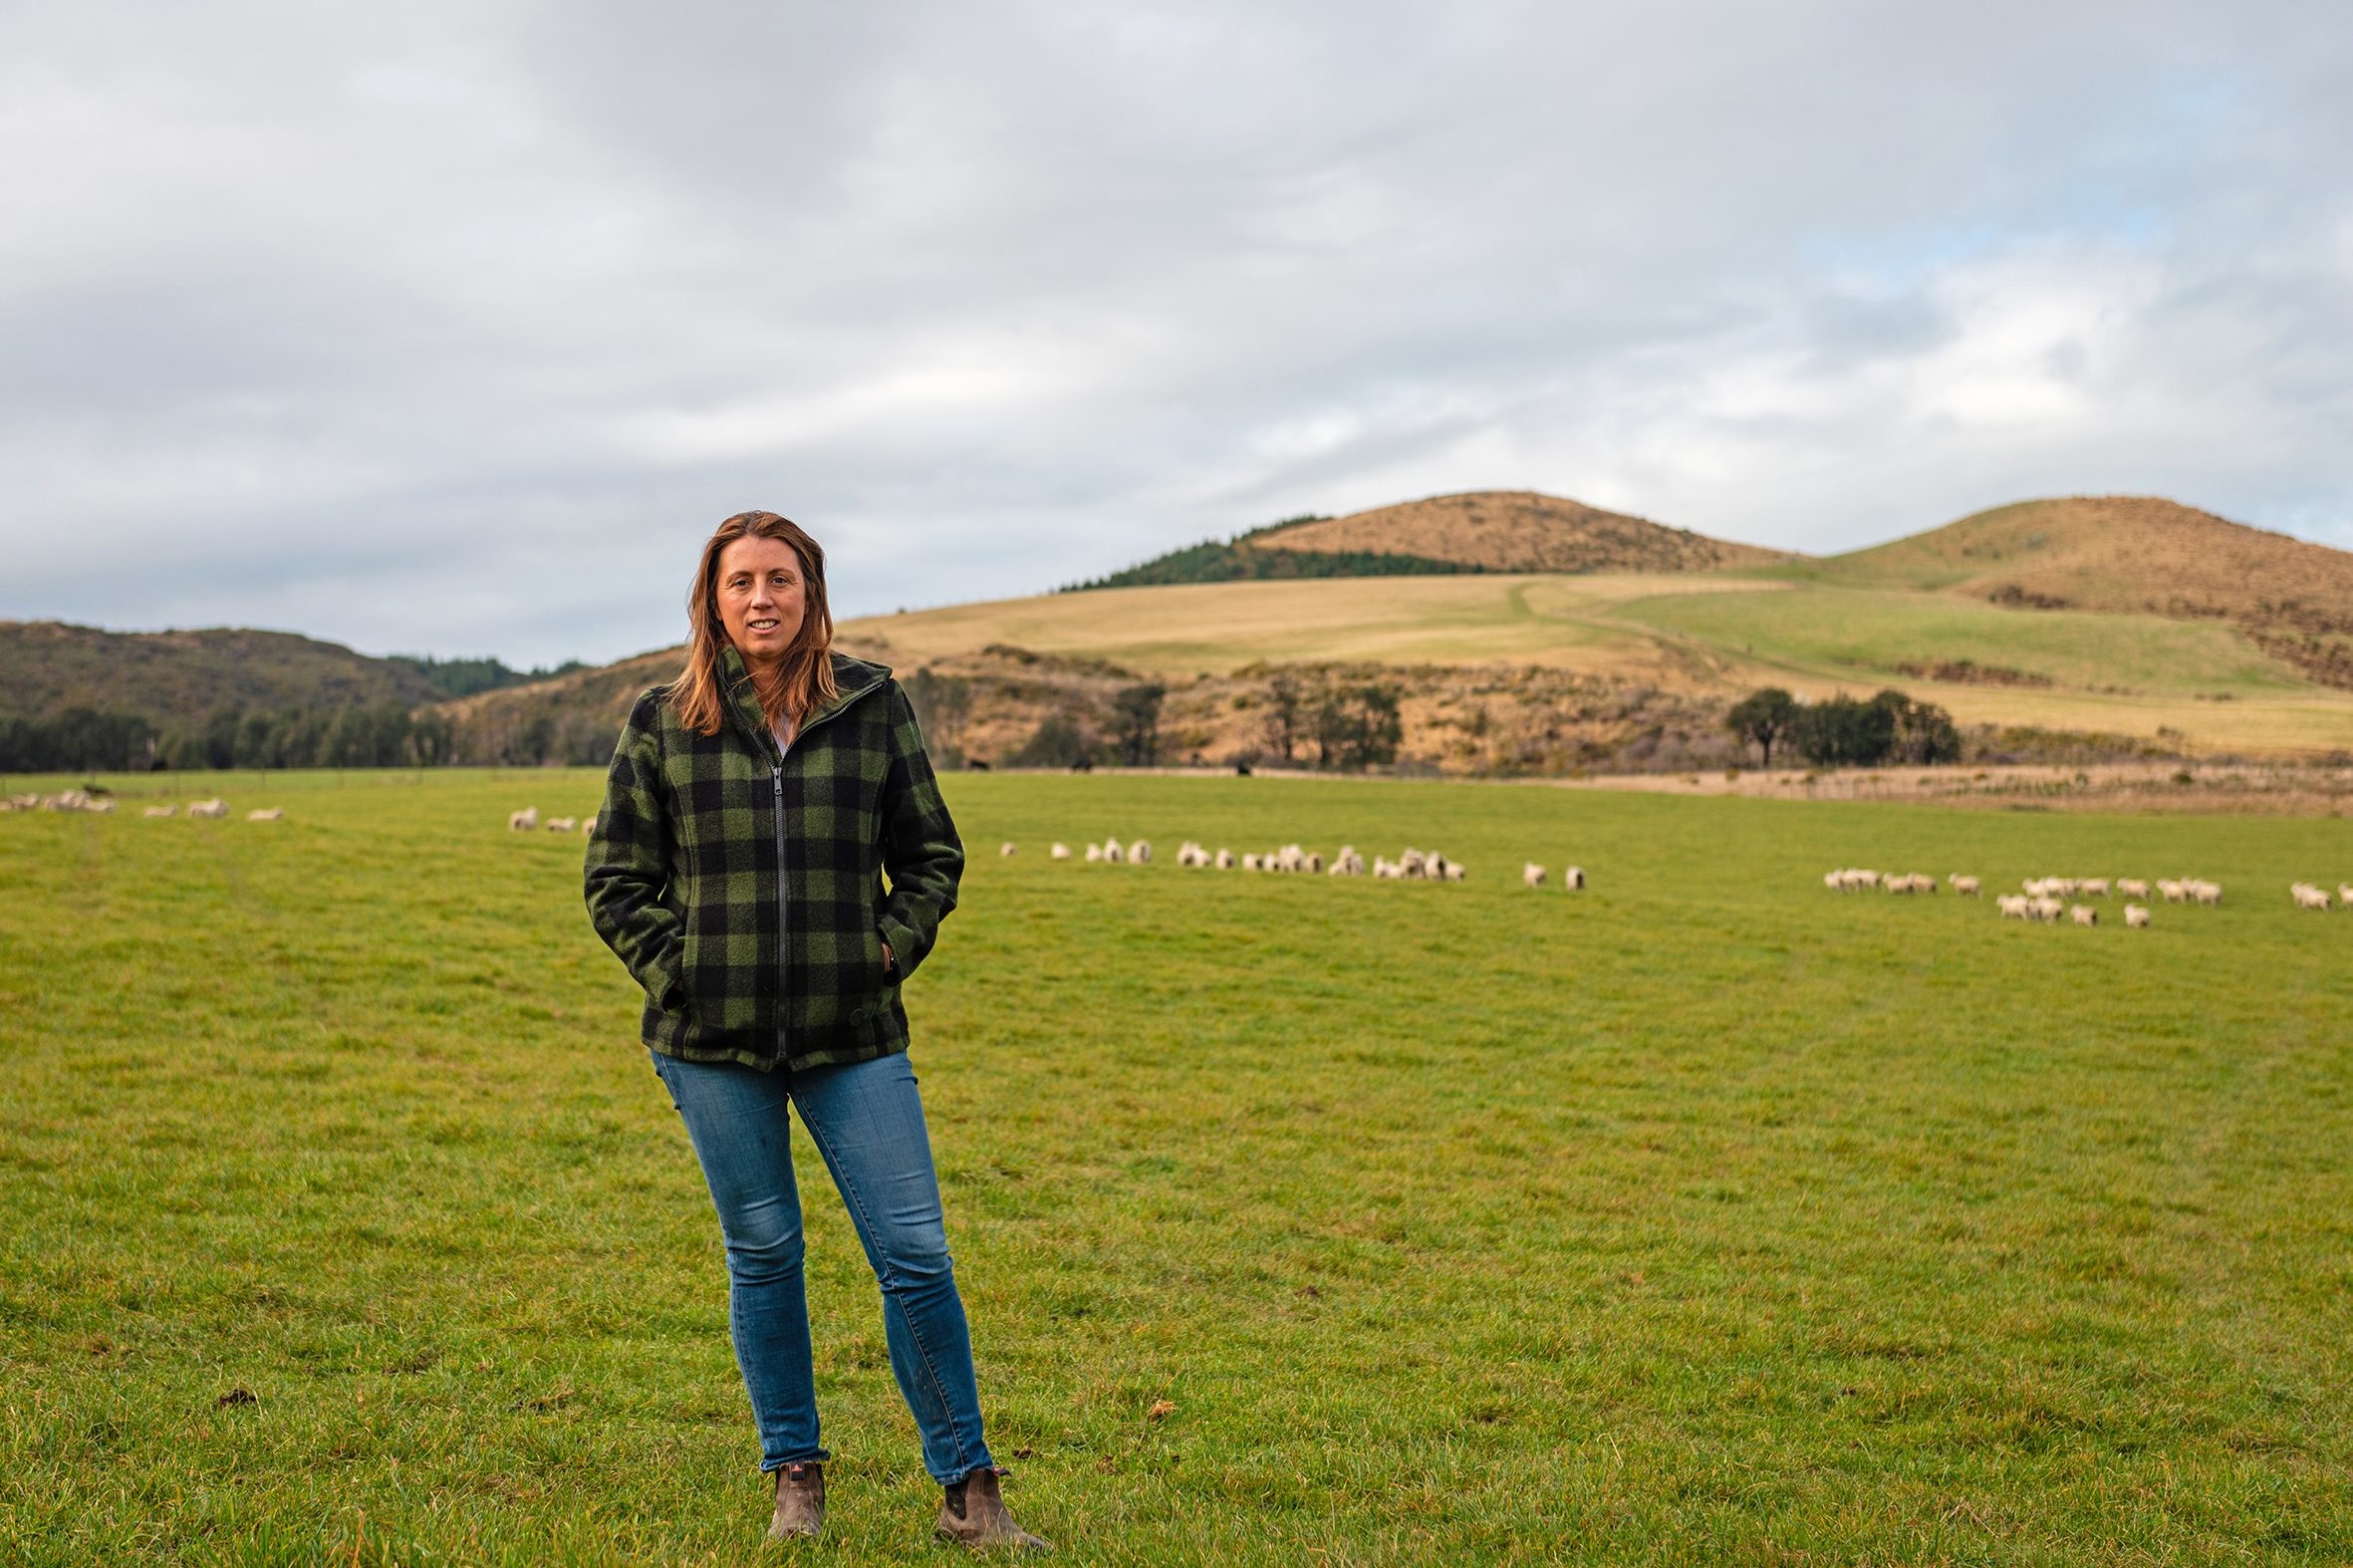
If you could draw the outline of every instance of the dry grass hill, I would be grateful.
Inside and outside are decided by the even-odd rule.
[[[1728,542],[1532,491],[1480,491],[1439,496],[1290,525],[1252,536],[1251,545],[1262,549],[1328,553],[1384,552],[1474,566],[1487,571],[1519,573],[1681,573],[1760,566],[1797,559],[1792,553]]]
[[[2236,523],[2205,511],[2158,497],[2102,496],[2029,501],[1983,511],[1932,531],[1828,560],[1791,566],[1789,574],[1821,582],[1962,594],[1997,604],[2049,610],[2068,609],[2229,622],[2272,655],[2288,660],[2322,683],[2353,689],[2353,554]]]
[[[441,695],[415,668],[294,634],[228,629],[131,634],[52,622],[0,622],[0,716],[43,716],[74,707],[138,713],[161,722],[197,717],[221,708],[333,707],[394,700],[420,705]]]

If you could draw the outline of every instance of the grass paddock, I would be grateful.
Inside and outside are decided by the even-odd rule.
[[[1077,1562],[2339,1563],[2353,1556],[2353,915],[2296,915],[2286,882],[2353,880],[2353,823],[2055,815],[1603,794],[1501,785],[953,775],[945,784],[971,853],[962,905],[907,998],[991,1437],[1017,1512]],[[891,1379],[873,1283],[820,1165],[801,1151],[818,1383],[834,1464],[828,1539],[809,1549],[766,1547],[756,1444],[728,1343],[718,1231],[683,1133],[635,1039],[637,995],[581,912],[578,836],[506,833],[508,810],[592,811],[596,773],[539,771],[122,779],[117,815],[0,818],[0,1557],[30,1563],[941,1561],[912,1427]],[[1969,901],[1829,895],[1819,875],[1835,865],[1980,874],[1990,892],[2031,874],[2216,877],[2221,909],[2160,908],[2153,930],[2022,927]],[[1218,847],[1439,848],[1472,867],[1459,887],[1183,871],[1171,862],[1183,837]],[[1046,845],[1113,835],[1156,842],[1150,868],[1050,863]],[[231,821],[147,820],[141,804],[219,790]],[[1584,895],[1520,888],[1521,860],[1587,868]]]

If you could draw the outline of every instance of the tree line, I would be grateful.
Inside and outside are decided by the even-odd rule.
[[[192,723],[159,725],[142,714],[75,707],[48,716],[0,718],[0,772],[198,770],[441,765],[455,761],[452,728],[447,718],[431,708],[413,712],[396,698],[376,702],[273,710],[221,708]]]
[[[1902,691],[1889,687],[1864,700],[1840,694],[1818,703],[1802,703],[1781,687],[1765,687],[1751,693],[1728,710],[1724,724],[1737,737],[1760,747],[1761,765],[1769,768],[1775,745],[1784,745],[1814,766],[1860,766],[1934,764],[1960,760],[1962,749],[1961,736],[1950,714],[1939,705],[1914,699]]]

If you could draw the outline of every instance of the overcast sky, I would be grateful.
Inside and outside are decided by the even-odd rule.
[[[723,514],[755,505],[786,511],[826,542],[839,614],[1026,594],[1278,518],[1473,488],[1538,488],[1731,538],[1813,551],[1851,549],[2033,494],[2159,492],[2258,525],[2353,546],[2353,5],[2037,0],[1352,5],[516,3],[40,5],[0,0],[0,615],[137,628],[239,624],[298,630],[372,651],[604,659],[676,641],[694,548]]]

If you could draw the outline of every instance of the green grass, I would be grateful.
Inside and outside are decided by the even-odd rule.
[[[2339,821],[2111,818],[1612,795],[1515,786],[955,775],[950,798],[974,852],[962,907],[908,999],[991,1433],[1018,1512],[1078,1562],[2338,1563],[2353,1555],[2352,916],[2293,915],[2285,883],[2353,877],[2353,826]],[[934,1501],[889,1372],[871,1278],[815,1162],[805,1162],[819,1383],[835,1465],[830,1539],[811,1552],[764,1548],[756,1450],[727,1343],[717,1231],[683,1135],[635,1041],[636,997],[579,909],[577,837],[506,834],[509,809],[589,810],[590,773],[219,779],[240,821],[0,816],[0,1561],[930,1561]],[[2229,888],[2222,910],[2161,909],[2155,930],[2023,928],[1972,903],[1828,895],[1820,872],[1846,863],[1984,876],[2209,874]],[[1473,867],[1460,887],[1222,875],[1168,864],[1180,841],[1443,848]],[[1048,862],[1047,839],[1155,839],[1148,868]],[[1586,895],[1521,890],[1521,859],[1587,867]]]
[[[1793,668],[1828,674],[1880,673],[1897,680],[1896,665],[1961,659],[2023,670],[2075,691],[2161,694],[2277,694],[2310,687],[2223,625],[2140,616],[2002,609],[1976,600],[1910,593],[1801,586],[1780,593],[1688,595],[1635,601],[1617,612],[1623,619],[1697,638],[1721,651],[1789,661]]]

